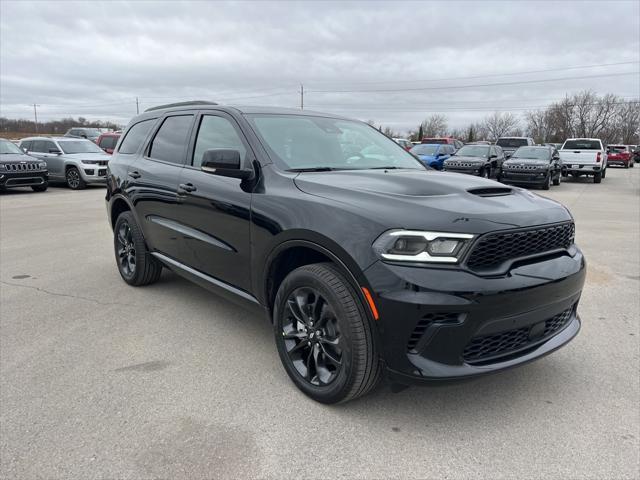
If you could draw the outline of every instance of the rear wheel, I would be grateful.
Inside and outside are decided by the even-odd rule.
[[[47,190],[48,188],[48,182],[46,182],[40,185],[34,186],[31,187],[33,191],[38,192],[43,192]]]
[[[368,393],[377,383],[380,375],[380,363],[374,342],[372,327],[363,307],[354,290],[337,268],[330,264],[321,263],[301,267],[291,272],[280,285],[274,304],[274,327],[277,349],[286,372],[300,390],[316,401],[329,404],[347,401]]]
[[[628,163],[630,168],[634,168],[634,161],[630,160]]]
[[[76,167],[69,167],[66,172],[66,182],[68,187],[74,190],[77,190],[86,188],[86,182],[82,178],[79,171]]]
[[[627,169],[629,168],[629,162],[625,162],[624,164],[624,168]]]
[[[602,173],[599,172],[594,175],[594,183],[601,183],[603,177]]]
[[[114,248],[118,269],[124,281],[129,284],[135,286],[141,286],[150,284],[155,282],[159,279],[162,269],[162,264],[155,258],[151,254],[148,250],[140,229],[132,213],[128,211],[121,213],[116,222],[114,229]]]
[[[606,176],[606,171],[607,169],[606,168],[602,170],[601,178],[604,179]]]

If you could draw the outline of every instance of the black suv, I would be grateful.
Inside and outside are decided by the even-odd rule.
[[[505,159],[504,153],[499,146],[478,144],[467,144],[462,147],[447,159],[443,165],[443,169],[450,172],[462,173],[489,178],[495,175],[499,178],[499,174],[502,164]]]
[[[537,186],[548,191],[551,185],[560,185],[563,172],[563,166],[558,152],[554,146],[544,146],[528,146],[520,147],[514,152],[510,158],[503,163],[501,174],[501,182],[508,184],[530,185]]]
[[[48,186],[48,172],[46,163],[29,156],[15,144],[8,140],[0,138],[0,191],[10,188],[21,187],[30,187],[37,192],[42,192],[47,190]]]
[[[581,328],[576,310],[585,278],[585,260],[574,242],[574,223],[568,210],[557,202],[480,178],[429,170],[396,143],[365,123],[325,114],[274,108],[237,108],[207,103],[190,103],[156,108],[136,117],[126,129],[109,164],[107,191],[108,217],[114,232],[115,259],[123,280],[132,285],[145,285],[158,280],[163,267],[266,315],[273,324],[277,348],[286,372],[302,392],[323,403],[351,400],[371,390],[382,375],[397,385],[480,376],[534,360],[568,343]]]

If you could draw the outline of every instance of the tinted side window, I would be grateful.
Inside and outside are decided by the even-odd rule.
[[[117,144],[117,137],[109,136],[107,137],[103,137],[100,141],[100,142],[99,146],[102,148],[111,149],[115,148],[116,142]]]
[[[209,149],[232,149],[240,151],[240,158],[244,160],[246,150],[237,132],[231,122],[223,117],[206,115],[202,117],[198,133],[193,158],[193,165],[199,167],[202,161],[202,157],[205,151]]]
[[[20,142],[20,146],[23,150],[27,151],[31,151],[32,149],[33,141],[22,141],[24,142]]]
[[[33,142],[33,146],[31,147],[31,151],[42,153],[49,153],[50,148],[51,149],[57,149],[56,145],[53,142],[49,141],[41,140],[37,140]]]
[[[149,156],[154,159],[165,161],[178,164],[183,164],[193,115],[183,115],[167,117],[156,134],[152,142]]]
[[[119,153],[124,154],[131,154],[136,153],[157,119],[150,119],[138,123],[132,126],[127,133],[119,149]]]

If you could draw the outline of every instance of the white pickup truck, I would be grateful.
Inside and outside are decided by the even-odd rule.
[[[606,174],[607,160],[607,155],[605,147],[600,139],[588,138],[572,138],[566,140],[559,151],[560,156],[563,166],[563,171],[565,175],[570,174],[576,178],[582,175],[594,177],[594,183],[600,183]]]

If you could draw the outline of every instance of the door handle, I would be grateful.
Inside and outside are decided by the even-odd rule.
[[[141,177],[141,174],[137,171],[133,171],[128,173],[129,176],[135,179],[137,179]]]
[[[180,184],[178,189],[180,193],[186,193],[193,192],[197,190],[197,187],[190,183],[185,183],[187,184]]]

